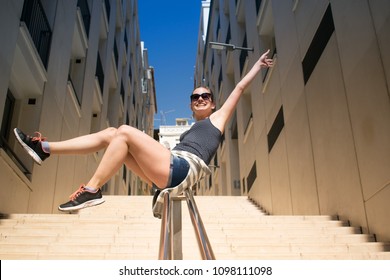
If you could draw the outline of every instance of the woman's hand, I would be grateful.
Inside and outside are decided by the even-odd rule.
[[[268,58],[268,55],[270,51],[269,49],[259,58],[258,62],[260,65],[260,67],[272,67],[273,65],[273,59]]]

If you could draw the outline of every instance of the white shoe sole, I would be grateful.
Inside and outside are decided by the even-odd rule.
[[[58,207],[58,210],[66,212],[79,210],[85,208],[95,206],[101,204],[105,202],[104,198],[99,198],[101,199],[97,199],[91,200],[76,206],[64,208]]]

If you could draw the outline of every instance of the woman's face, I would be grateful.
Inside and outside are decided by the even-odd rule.
[[[209,89],[203,87],[199,87],[194,90],[191,96],[191,109],[193,112],[195,119],[198,120],[204,119],[210,116],[215,108],[215,105],[212,99],[212,96]]]

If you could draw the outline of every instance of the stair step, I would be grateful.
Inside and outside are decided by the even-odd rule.
[[[135,259],[156,260],[158,255],[161,220],[153,218],[151,207],[152,196],[105,196],[106,202],[96,207],[87,208],[74,213],[42,214],[13,214],[0,221],[0,259],[88,259],[92,260],[117,259]],[[390,259],[390,245],[386,243],[376,242],[373,235],[361,234],[361,229],[357,227],[350,227],[347,222],[339,221],[334,216],[273,216],[267,215],[245,197],[195,197],[200,212],[215,254],[218,259]],[[201,260],[200,255],[185,201],[182,201],[182,217],[183,259],[190,260]]]
[[[375,242],[375,238],[373,235],[363,234],[341,234],[339,235],[324,235],[302,236],[303,235],[296,236],[290,235],[268,236],[264,236],[253,238],[243,236],[238,239],[234,237],[228,236],[224,239],[220,238],[215,238],[218,236],[209,236],[209,238],[213,240],[213,243],[225,243],[244,244],[256,242],[258,244],[268,244],[291,243],[299,243],[304,241],[307,244],[345,244],[354,243],[371,242]]]
[[[235,255],[233,254],[227,258],[223,256],[217,259],[222,260],[228,260],[232,259],[239,260],[390,260],[390,252],[375,252],[373,253],[318,253],[295,253],[285,254],[277,253],[255,254]]]

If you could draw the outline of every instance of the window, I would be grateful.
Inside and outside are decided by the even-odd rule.
[[[335,29],[333,19],[332,10],[329,4],[328,7],[314,36],[312,41],[302,62],[303,73],[304,79],[304,83],[306,84],[310,77],[324,50],[327,44]]]
[[[242,116],[241,121],[242,126],[245,130],[244,131],[244,141],[246,141],[252,126],[253,117],[252,108],[252,102],[251,93],[249,92],[244,92],[244,93],[241,98],[241,104],[242,108],[241,115]]]
[[[261,10],[259,11],[258,22],[258,26],[260,39],[260,43],[261,53],[263,53],[269,49],[270,51],[269,57],[275,58],[276,52],[276,44],[274,26],[274,22],[272,8],[270,1],[266,0],[262,6]],[[268,76],[270,72],[270,68],[263,68],[262,71],[263,83],[269,78]]]
[[[275,119],[269,132],[267,136],[268,142],[268,148],[269,152],[271,151],[279,136],[284,126],[284,118],[283,107],[281,107]]]
[[[255,179],[256,181],[257,176],[256,165],[256,161],[255,161],[247,177],[247,191],[249,192],[254,183]]]
[[[43,65],[47,68],[48,64],[49,54],[51,42],[52,32],[50,27],[44,10],[42,4],[40,0],[25,0],[24,3],[21,19],[21,21],[25,23],[28,29],[32,39],[42,61]]]
[[[262,0],[256,0],[255,2],[256,6],[256,10],[258,14],[259,13],[261,4],[262,2]]]
[[[31,172],[20,159],[15,152],[13,147],[12,147],[10,139],[12,132],[13,125],[12,124],[16,101],[11,91],[8,89],[4,107],[3,120],[2,118],[0,141],[0,146],[10,157],[23,173],[27,178],[31,179]]]
[[[72,58],[70,61],[68,77],[68,80],[72,87],[79,106],[81,106],[83,89],[84,76],[85,64],[85,58]]]
[[[240,53],[240,71],[241,77],[245,71],[247,60],[248,55],[248,51],[246,50],[241,50]],[[248,48],[247,39],[247,38],[246,34],[245,34],[242,45],[243,48]]]
[[[15,99],[9,89],[8,89],[5,103],[4,108],[3,119],[1,126],[0,146],[4,145],[8,142],[11,131],[11,124],[13,112],[15,104]]]
[[[68,81],[71,86],[71,91],[73,95],[77,101],[78,105],[81,106],[83,90],[84,76],[85,69],[86,65],[86,55],[88,47],[88,42],[89,22],[90,18],[88,5],[87,1],[83,0],[78,0],[78,6],[75,26],[73,32],[72,43],[71,56],[69,66],[68,77]]]
[[[78,0],[77,5],[79,7],[81,15],[83,20],[84,26],[87,36],[89,35],[90,23],[91,17],[87,0]]]

